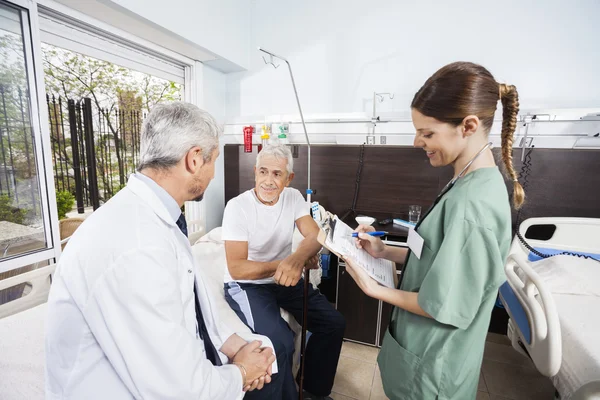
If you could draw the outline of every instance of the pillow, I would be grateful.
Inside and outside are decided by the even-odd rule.
[[[224,243],[221,238],[222,236],[222,227],[218,227],[213,229],[209,232],[194,242],[192,246],[193,246],[199,243],[204,242],[220,243]]]
[[[224,274],[227,267],[224,245],[220,240],[220,228],[217,228],[198,240],[192,247],[192,254],[197,265],[197,269],[203,280],[210,291],[211,299],[215,304],[216,308],[219,312],[221,321],[236,332],[250,332],[250,330],[237,316],[225,299],[224,292]]]
[[[562,294],[588,296],[600,296],[600,288],[597,283],[600,282],[600,265],[597,261],[584,259],[566,255],[559,255],[530,264],[538,275],[543,279],[551,293],[556,294]]]

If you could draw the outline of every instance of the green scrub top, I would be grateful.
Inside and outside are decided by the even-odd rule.
[[[497,167],[478,169],[465,175],[441,199],[425,218],[417,229],[424,241],[421,258],[409,253],[401,287],[403,291],[418,292],[418,303],[433,319],[395,308],[390,325],[384,339],[378,360],[385,392],[389,398],[406,400],[453,399],[475,399],[491,312],[496,300],[499,287],[505,280],[504,263],[509,251],[511,236],[511,209],[504,180]]]

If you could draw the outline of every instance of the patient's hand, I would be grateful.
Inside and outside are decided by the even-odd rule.
[[[278,267],[274,276],[274,279],[277,284],[288,287],[291,286],[295,286],[301,278],[305,263],[293,254],[282,260]]]
[[[319,267],[319,255],[317,254],[306,261],[305,266],[308,269],[318,269]]]

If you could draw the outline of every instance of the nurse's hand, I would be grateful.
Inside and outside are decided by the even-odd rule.
[[[355,241],[357,247],[365,249],[370,255],[376,258],[383,258],[386,246],[380,238],[372,236],[365,234],[365,232],[372,232],[376,230],[371,226],[363,225],[359,225],[355,231],[359,234]]]
[[[380,287],[378,283],[370,277],[364,269],[355,263],[354,259],[347,257],[343,257],[346,264],[346,270],[357,284],[362,291],[367,295],[371,297],[375,297],[378,288]]]

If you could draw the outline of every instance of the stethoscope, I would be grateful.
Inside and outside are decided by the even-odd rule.
[[[492,142],[488,142],[465,166],[456,177],[449,181],[438,195],[431,206],[418,222],[413,229],[416,231],[421,224],[445,195],[455,186],[456,182],[464,176],[469,168],[477,159],[485,151],[492,146]],[[398,284],[397,289],[399,289],[404,278],[409,258],[412,252],[409,248]]]
[[[441,200],[443,196],[451,190],[459,179],[461,179],[466,173],[469,168],[477,159],[486,150],[492,146],[492,142],[488,142],[465,166],[456,177],[449,181],[438,195],[428,210],[418,222],[413,229],[417,229],[425,218]]]

